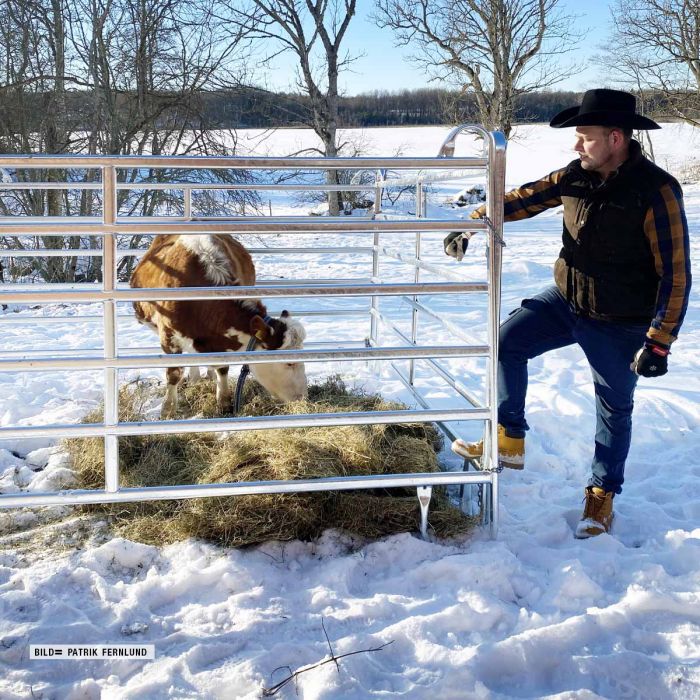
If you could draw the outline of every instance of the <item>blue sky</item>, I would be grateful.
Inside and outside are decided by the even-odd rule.
[[[410,49],[394,46],[392,30],[378,28],[368,19],[374,4],[371,0],[358,0],[358,10],[350,25],[344,46],[353,54],[364,53],[340,79],[341,90],[350,95],[377,90],[395,91],[407,88],[417,88],[431,85],[423,69],[408,60]],[[563,0],[562,7],[567,13],[578,15],[574,30],[587,34],[576,51],[572,51],[566,59],[582,63],[598,52],[608,33],[610,21],[609,0]],[[291,56],[276,58],[273,77],[268,78],[268,86],[274,89],[291,89],[294,81],[294,62]],[[597,85],[598,73],[594,68],[588,67],[575,76],[555,86],[555,89],[583,90]]]

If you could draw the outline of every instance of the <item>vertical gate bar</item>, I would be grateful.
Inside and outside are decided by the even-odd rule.
[[[192,192],[191,188],[187,187],[184,190],[184,219],[188,221],[192,220]]]
[[[104,414],[105,434],[104,438],[105,490],[109,492],[116,492],[119,488],[118,457],[118,437],[109,430],[118,424],[118,371],[114,368],[104,368]],[[103,291],[111,295],[116,287],[116,244],[115,235],[112,231],[104,230],[103,235]],[[116,170],[113,165],[103,166],[103,222],[106,226],[113,225],[116,221]],[[113,298],[103,301],[104,333],[104,356],[106,360],[116,359],[117,346],[116,304]]]
[[[506,141],[501,132],[489,132],[488,185],[487,214],[492,228],[489,234],[488,264],[489,268],[489,303],[488,324],[490,352],[489,357],[489,375],[487,385],[487,401],[491,414],[489,428],[490,467],[493,471],[491,485],[484,489],[484,500],[489,499],[490,505],[491,538],[497,537],[499,519],[498,500],[498,470],[499,465],[497,432],[498,420],[498,398],[497,394],[498,372],[498,347],[500,312],[501,282],[501,272],[504,212],[503,207],[505,188],[505,165]]]
[[[371,302],[371,309],[377,313],[370,312],[370,330],[369,347],[377,347],[379,343],[378,334],[378,323],[379,299],[376,295],[372,295]],[[380,236],[379,232],[375,232],[373,238],[372,270],[372,274],[371,278],[373,283],[378,283],[379,267],[379,254]],[[375,217],[381,212],[382,186],[376,186],[373,213]],[[376,178],[384,176],[377,172]],[[375,369],[379,364],[374,364]]]
[[[481,510],[481,522],[482,526],[487,526],[491,527],[492,519],[492,486],[493,481],[489,483],[478,484],[478,500]]]
[[[423,184],[422,180],[418,180],[416,187],[416,218],[424,218],[425,214],[424,207],[424,199]],[[414,282],[418,283],[420,280],[420,271],[419,262],[421,258],[421,232],[415,233],[415,254],[414,277]],[[414,305],[412,309],[411,330],[411,341],[414,346],[417,344],[418,310]],[[415,375],[415,359],[409,359],[409,382],[413,387]],[[418,302],[418,297],[414,295],[411,299],[415,302]]]

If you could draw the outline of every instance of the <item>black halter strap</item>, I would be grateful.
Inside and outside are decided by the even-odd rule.
[[[249,366],[246,362],[241,368],[237,382],[234,403],[234,415],[238,415],[240,409],[245,381],[250,372]],[[253,335],[250,339],[246,348],[246,352],[253,352],[256,348],[256,344],[260,339]],[[272,320],[271,316],[265,315],[263,319],[268,326]]]

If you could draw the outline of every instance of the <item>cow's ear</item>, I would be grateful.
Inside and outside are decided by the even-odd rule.
[[[273,333],[273,330],[260,315],[256,315],[251,319],[250,326],[250,334],[256,337],[260,342],[265,343],[269,340]]]

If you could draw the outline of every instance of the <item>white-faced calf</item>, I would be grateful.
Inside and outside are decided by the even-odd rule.
[[[255,350],[301,349],[305,338],[305,331],[301,323],[283,311],[279,319],[269,317],[265,306],[259,299],[240,299],[227,298],[195,301],[134,302],[136,318],[158,334],[163,352],[171,354],[186,352],[217,353],[245,350],[251,338],[255,338]],[[253,286],[255,282],[255,268],[250,255],[240,243],[227,234],[208,235],[158,235],[132,274],[130,285],[136,288],[162,288],[224,286]],[[307,382],[303,363],[297,362],[251,363],[251,373],[272,395],[284,401],[298,400],[306,395]],[[183,368],[177,367],[166,369],[167,387],[162,410],[162,417],[172,417],[177,411],[177,388],[183,376]],[[228,366],[216,367],[218,411],[224,412],[230,408],[231,392],[228,383]]]

